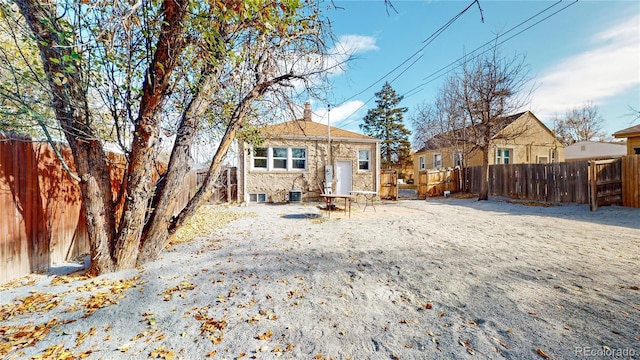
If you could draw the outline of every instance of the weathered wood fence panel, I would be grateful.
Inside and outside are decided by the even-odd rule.
[[[449,191],[453,193],[460,191],[460,172],[459,168],[451,168],[447,169],[434,169],[419,172],[418,191],[418,199],[426,199],[426,197],[443,196],[445,191]]]
[[[19,276],[47,269],[52,264],[60,263],[89,251],[89,246],[80,230],[84,230],[84,218],[80,216],[81,197],[78,186],[62,168],[51,146],[45,143],[35,143],[24,137],[0,134],[0,203],[2,207],[0,225],[0,282],[5,282]],[[73,169],[70,151],[63,146],[59,151]]]
[[[398,200],[398,187],[397,180],[398,178],[396,170],[382,170],[380,180],[380,190],[379,195],[381,199]]]
[[[640,155],[629,155],[621,157],[622,189],[622,202],[623,206],[638,208],[640,208]]]
[[[589,203],[588,180],[588,162],[584,161],[544,164],[523,164],[489,165],[489,195],[500,196],[538,201],[557,202]],[[480,189],[480,181],[482,174],[480,166],[466,168],[465,190],[474,193],[478,193]]]
[[[226,202],[237,202],[237,167],[226,167],[221,170],[218,180],[215,185],[215,190],[213,195],[211,201],[215,203]],[[208,171],[203,169],[195,172],[197,178],[196,182],[197,186],[204,183],[204,180]]]
[[[613,204],[622,205],[622,184],[621,159],[612,159],[610,160],[605,160],[589,161],[589,183],[590,205],[591,210],[594,211],[600,206],[612,205]]]
[[[79,186],[62,167],[49,143],[33,142],[28,138],[0,132],[0,284],[33,272],[46,270],[52,265],[61,263],[90,252],[84,216],[81,212],[81,195]],[[198,188],[197,174],[193,171],[186,176],[181,192],[177,195],[173,208],[174,215],[181,211]],[[113,193],[117,196],[126,164],[125,158],[121,155],[109,153],[108,157],[111,169]],[[75,167],[68,146],[58,145],[57,147],[72,171]],[[229,180],[225,179],[232,191],[238,186],[235,171],[225,172]],[[116,215],[122,210],[118,206]]]

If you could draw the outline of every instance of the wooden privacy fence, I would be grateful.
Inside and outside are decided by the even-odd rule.
[[[628,155],[621,158],[622,198],[622,205],[629,207],[640,208],[640,155]]]
[[[29,138],[0,133],[0,283],[34,272],[46,270],[52,265],[59,264],[90,252],[84,217],[81,213],[81,195],[79,186],[62,167],[49,143],[32,142]],[[199,185],[196,172],[192,171],[185,177],[181,192],[177,195],[173,208],[174,215],[182,210]],[[126,164],[125,156],[109,153],[108,157],[112,176],[112,188],[114,195],[118,193]],[[74,169],[73,158],[67,145],[57,145],[69,168]],[[222,172],[232,182],[236,179],[234,171]],[[122,211],[118,206],[116,212]]]
[[[228,202],[233,202],[237,201],[237,167],[231,167],[227,166],[221,170],[218,180],[215,185],[215,191],[211,200],[213,203]],[[204,183],[204,180],[208,172],[208,168],[195,171],[198,186]]]
[[[622,205],[622,194],[621,159],[611,159],[607,160],[589,161],[589,200],[590,208],[593,212],[601,205],[609,205],[613,204]]]
[[[380,190],[379,195],[381,199],[396,200],[398,199],[398,178],[396,170],[382,170],[380,180]]]
[[[491,195],[538,201],[575,203],[590,204],[593,211],[599,206],[615,204],[631,207],[640,207],[640,155],[628,155],[618,159],[591,161],[581,161],[545,164],[521,164],[493,165],[489,166],[489,194]],[[480,193],[481,166],[466,168],[466,180],[463,184],[463,190],[473,193]]]
[[[589,199],[588,180],[588,161],[582,161],[544,164],[521,164],[489,165],[489,195],[500,196],[537,201],[576,203],[588,203]],[[481,165],[467,168],[467,183],[465,184],[467,191],[474,193],[480,193]]]
[[[443,196],[445,191],[453,193],[460,191],[460,168],[450,168],[446,169],[434,169],[419,172],[418,191],[418,199],[426,199],[426,197]]]

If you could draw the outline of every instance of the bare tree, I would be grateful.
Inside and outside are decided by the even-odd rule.
[[[489,157],[491,145],[497,140],[507,140],[517,138],[525,129],[510,128],[509,131],[502,131],[514,120],[513,115],[528,103],[530,94],[525,88],[530,80],[524,56],[503,57],[494,46],[490,52],[484,52],[463,62],[459,71],[449,76],[440,89],[434,105],[427,113],[427,119],[415,118],[414,123],[430,132],[433,136],[419,135],[427,148],[451,147],[463,155],[476,151],[482,153],[482,173],[479,200],[488,200]]]
[[[636,109],[630,105],[628,105],[628,107],[630,111],[630,113],[625,116],[633,117],[632,118],[631,123],[633,123],[637,121],[640,121],[640,110]]]
[[[608,137],[602,130],[604,120],[599,113],[598,107],[591,102],[589,102],[582,106],[570,109],[566,114],[564,118],[554,118],[553,123],[554,131],[556,135],[566,146],[580,141],[586,141],[595,139],[604,140]]]

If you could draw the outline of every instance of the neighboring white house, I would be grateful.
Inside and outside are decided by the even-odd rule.
[[[613,158],[624,156],[627,152],[627,146],[625,142],[619,142],[615,143],[609,142],[587,141],[580,141],[566,147],[565,150],[565,161],[587,160],[591,160]]]

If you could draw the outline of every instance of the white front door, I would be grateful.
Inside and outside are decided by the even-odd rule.
[[[339,194],[345,195],[349,194],[352,189],[352,161],[336,161],[336,193]]]

